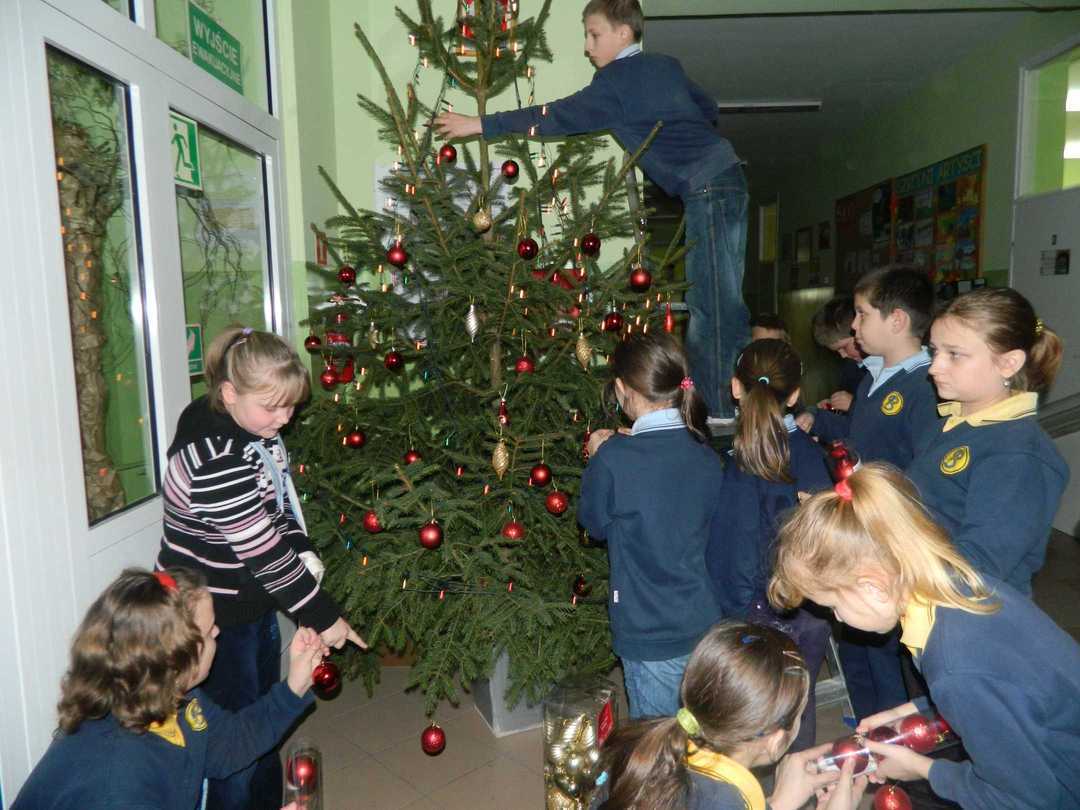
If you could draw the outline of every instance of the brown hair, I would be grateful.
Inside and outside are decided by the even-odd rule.
[[[204,636],[193,618],[197,600],[209,597],[201,574],[177,567],[166,572],[176,581],[176,589],[167,588],[149,571],[129,567],[108,587],[89,608],[72,642],[69,667],[62,680],[58,710],[60,731],[73,734],[84,721],[103,717],[111,713],[123,727],[141,734],[153,722],[162,722],[176,710],[193,673],[197,671]]]
[[[708,442],[707,407],[702,396],[691,382],[684,388],[683,381],[689,379],[688,361],[682,348],[672,336],[666,333],[633,333],[618,345],[612,354],[610,362],[613,377],[622,379],[623,383],[652,403],[670,402],[679,410],[688,430],[701,442]],[[609,397],[614,389],[609,385]]]
[[[604,761],[611,781],[610,794],[604,810],[622,810],[635,807],[656,810],[674,810],[685,806],[685,795],[689,785],[686,767],[687,743],[728,755],[739,747],[778,730],[792,731],[803,710],[811,677],[795,644],[789,637],[768,627],[724,620],[709,630],[692,652],[681,685],[681,702],[697,722],[701,732],[691,736],[675,718],[664,718],[627,725],[615,731],[604,746]]]
[[[733,443],[736,462],[746,472],[769,481],[789,483],[793,481],[790,472],[790,449],[784,417],[787,400],[800,385],[801,362],[791,343],[778,339],[762,339],[753,342],[744,349],[737,361],[735,375],[745,391],[740,399],[736,431]]]
[[[296,352],[280,337],[272,333],[257,331],[235,325],[227,328],[217,335],[207,349],[204,376],[208,389],[208,396],[211,407],[220,413],[225,410],[221,392],[222,383],[231,382],[240,394],[269,392],[278,405],[294,405],[306,399],[310,389],[309,374]]]
[[[629,26],[633,33],[635,42],[640,42],[644,32],[644,15],[639,0],[588,0],[582,14],[582,21],[593,15],[603,16],[613,27],[623,24]]]
[[[985,288],[955,298],[938,317],[953,317],[981,336],[994,354],[1001,354],[1018,349],[1026,354],[1025,365],[1011,378],[1010,385],[1014,391],[1044,392],[1053,382],[1062,362],[1063,345],[1057,334],[1041,323],[1029,301],[1021,294],[1010,288]]]
[[[832,592],[853,586],[859,576],[868,570],[881,570],[892,583],[895,595],[907,598],[916,594],[931,602],[975,613],[991,613],[998,607],[987,600],[990,594],[981,577],[952,544],[946,532],[931,519],[918,500],[915,487],[899,470],[885,463],[875,462],[864,464],[846,480],[852,493],[849,501],[832,489],[817,493],[799,507],[780,529],[773,575],[768,588],[769,600],[778,608],[796,607],[812,592]]]
[[[838,296],[827,302],[813,315],[812,326],[813,337],[816,343],[826,348],[830,348],[842,340],[853,337],[852,330],[852,323],[854,319],[854,308],[852,296]]]
[[[910,318],[910,333],[922,341],[927,331],[934,315],[934,289],[926,273],[908,268],[895,267],[874,271],[862,277],[855,286],[854,295],[861,295],[885,317],[897,309],[902,309]]]

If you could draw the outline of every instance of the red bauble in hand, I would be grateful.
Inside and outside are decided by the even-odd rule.
[[[913,806],[909,796],[903,789],[895,785],[887,785],[878,789],[874,795],[873,806],[875,810],[912,810]]]
[[[398,372],[404,367],[404,359],[400,352],[392,350],[384,356],[384,366],[389,370],[393,372]]]
[[[443,538],[443,533],[441,527],[433,520],[420,528],[419,533],[419,540],[421,545],[426,549],[433,550],[437,548],[442,544]]]
[[[313,757],[301,754],[295,756],[288,761],[286,768],[286,776],[290,787],[297,791],[301,795],[310,795],[317,791],[319,782],[318,765]]]
[[[854,758],[854,773],[859,774],[869,766],[869,754],[866,750],[861,740],[855,737],[845,737],[834,742],[830,753],[837,761],[837,767],[842,766],[844,759]]]
[[[403,462],[408,465],[418,462],[422,460],[422,455],[416,450],[411,448],[403,455]]]
[[[320,382],[323,387],[328,390],[332,389],[338,384],[339,380],[338,372],[336,368],[333,364],[328,364],[324,370],[320,375]]]
[[[526,532],[524,524],[517,521],[511,520],[502,527],[501,533],[503,537],[512,540],[519,540],[524,538]]]
[[[582,239],[580,245],[581,251],[586,255],[594,257],[599,253],[601,246],[601,239],[594,233],[587,233]]]
[[[934,749],[937,743],[937,734],[930,721],[920,715],[913,715],[903,719],[898,726],[902,744],[915,751],[922,754],[928,753]]]
[[[550,467],[544,463],[539,463],[532,467],[530,474],[530,479],[534,485],[541,487],[545,486],[550,482],[552,473]]]
[[[315,351],[319,349],[322,343],[319,337],[314,334],[310,334],[305,338],[304,345],[305,349],[309,351]]]
[[[362,521],[362,525],[367,532],[374,534],[381,532],[384,529],[379,520],[377,513],[373,510],[367,510],[363,516]]]
[[[424,753],[430,756],[435,756],[439,754],[444,750],[446,743],[446,736],[444,731],[436,724],[432,724],[423,731],[421,737],[421,746]]]
[[[338,270],[337,277],[340,283],[346,286],[352,285],[356,281],[357,275],[356,271],[352,266],[344,265]]]
[[[520,374],[527,373],[533,373],[535,370],[535,365],[533,360],[527,355],[524,355],[515,362],[515,371]]]
[[[501,167],[501,173],[505,179],[512,182],[519,176],[520,168],[517,162],[509,158],[508,160],[504,161]]]
[[[937,734],[942,736],[951,735],[955,735],[955,733],[950,725],[942,716],[938,715],[933,722],[933,729]]]
[[[897,744],[897,734],[894,729],[888,726],[881,726],[873,729],[866,734],[867,739],[884,744]],[[875,754],[876,757],[883,758],[880,754]]]
[[[617,332],[622,329],[624,322],[622,315],[618,312],[613,311],[604,316],[602,325],[603,331]]]
[[[357,449],[363,447],[366,442],[366,436],[364,432],[358,428],[356,428],[348,433],[346,437],[346,443],[349,448]]]
[[[312,672],[312,689],[318,697],[325,700],[335,697],[339,692],[342,684],[340,670],[336,664],[328,660],[323,660]]]
[[[539,249],[538,243],[530,237],[526,237],[518,242],[517,249],[518,254],[521,259],[528,261],[533,259],[537,256]]]
[[[457,149],[451,144],[448,143],[441,146],[438,153],[441,162],[452,164],[457,160]]]
[[[545,500],[545,506],[548,512],[557,516],[563,514],[568,509],[569,503],[569,497],[563,492],[555,490],[548,494]]]
[[[629,279],[629,284],[632,290],[639,292],[644,292],[648,290],[652,283],[652,277],[650,272],[641,266],[637,266],[631,273]]]

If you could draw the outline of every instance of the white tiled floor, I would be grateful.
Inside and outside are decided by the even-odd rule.
[[[447,749],[435,758],[422,753],[418,738],[428,722],[420,695],[403,692],[408,670],[388,667],[376,692],[370,699],[360,685],[346,682],[341,695],[331,702],[321,702],[292,737],[305,737],[320,747],[323,759],[324,810],[435,810],[474,810],[481,807],[502,810],[537,810],[544,807],[540,728],[496,739],[474,707],[470,694],[463,694],[460,706],[440,709],[436,719],[447,733]],[[1035,600],[1064,628],[1080,640],[1080,542],[1055,532],[1044,569],[1035,580]],[[818,712],[818,741],[831,740],[847,732],[836,706]],[[861,807],[871,806],[867,797]]]

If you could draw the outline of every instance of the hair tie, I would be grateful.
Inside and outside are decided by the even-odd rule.
[[[740,637],[741,644],[747,645],[760,640],[761,636],[750,634],[746,634]]]
[[[248,336],[252,334],[254,330],[252,327],[243,327],[238,335],[235,336],[226,349],[226,353],[233,348],[246,342]]]
[[[683,391],[688,390],[694,386],[694,383],[691,377],[685,376],[680,382],[679,386]]]
[[[1040,318],[1036,318],[1035,327],[1034,332],[1036,336],[1043,334],[1045,326],[1044,321]]]
[[[167,573],[162,571],[153,571],[153,576],[166,591],[174,592],[178,592],[178,586],[174,577]]]
[[[853,498],[853,493],[847,478],[843,478],[834,485],[834,490],[839,497],[843,500],[850,503]]]
[[[770,378],[767,376],[758,376],[757,381],[760,382],[764,383],[765,385],[769,385],[770,383]]]
[[[684,707],[680,707],[676,714],[676,719],[681,728],[691,737],[698,737],[701,733],[700,725],[692,713]]]

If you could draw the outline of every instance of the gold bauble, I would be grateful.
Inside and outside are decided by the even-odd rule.
[[[499,479],[501,480],[509,468],[510,464],[510,456],[505,441],[500,439],[493,452],[492,457],[492,465]]]
[[[576,357],[583,369],[587,369],[591,361],[592,353],[592,347],[583,332],[578,335],[575,347],[575,353]]]
[[[481,233],[485,232],[492,227],[493,221],[490,212],[484,208],[480,208],[474,214],[472,218],[472,226],[476,232]]]

